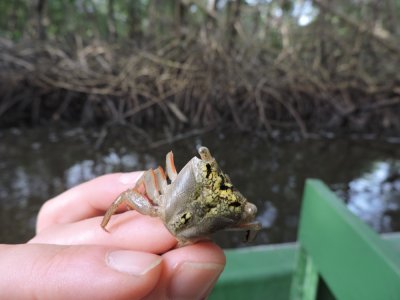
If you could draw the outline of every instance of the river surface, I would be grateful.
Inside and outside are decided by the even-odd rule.
[[[306,178],[320,178],[345,201],[349,209],[378,232],[400,231],[400,146],[399,142],[345,139],[301,140],[294,142],[274,142],[244,134],[224,134],[213,132],[199,136],[195,136],[170,144],[165,142],[153,149],[139,149],[131,139],[109,138],[99,147],[95,147],[95,141],[82,129],[61,130],[52,128],[40,129],[10,129],[0,131],[0,243],[23,243],[33,236],[37,212],[44,201],[80,183],[105,173],[153,168],[160,164],[164,166],[165,154],[173,149],[178,170],[192,157],[196,154],[196,145],[202,144],[208,146],[224,171],[229,174],[234,184],[249,200],[259,207],[258,220],[264,225],[253,244],[268,244],[295,241],[296,237],[303,186]],[[241,232],[223,232],[214,237],[223,248],[242,247],[245,234]]]

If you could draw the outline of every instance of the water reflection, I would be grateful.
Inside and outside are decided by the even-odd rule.
[[[94,142],[81,130],[60,131],[53,129],[19,131],[12,130],[0,132],[0,223],[1,229],[0,242],[15,243],[27,241],[34,233],[34,225],[37,212],[44,201],[75,185],[105,173],[146,169],[160,164],[164,165],[165,154],[171,149],[175,152],[176,163],[179,170],[196,153],[195,144],[206,144],[213,152],[223,170],[229,174],[233,182],[244,195],[259,207],[258,220],[263,224],[263,229],[256,240],[256,244],[288,242],[296,239],[302,191],[305,179],[312,177],[322,179],[340,196],[347,201],[350,210],[364,220],[379,232],[400,231],[400,148],[394,144],[339,140],[289,142],[272,144],[246,135],[230,136],[217,133],[198,137],[144,152],[134,151],[135,147],[119,140],[110,141],[100,150],[94,149]],[[215,235],[221,245],[225,247],[243,246],[244,233],[220,233]]]
[[[266,202],[264,207],[263,208],[259,207],[259,209],[261,212],[258,217],[258,219],[261,223],[262,224],[262,228],[269,228],[273,226],[277,216],[278,211],[277,210],[273,205],[272,203],[268,202]]]
[[[362,176],[351,181],[348,186],[347,196],[349,209],[369,224],[379,232],[387,232],[393,230],[391,214],[400,210],[400,165],[398,161],[388,160],[390,161],[381,161],[373,163],[370,171],[366,173]]]

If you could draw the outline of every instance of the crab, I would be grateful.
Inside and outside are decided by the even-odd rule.
[[[144,215],[160,218],[169,231],[178,241],[178,247],[208,239],[214,232],[222,230],[242,230],[247,231],[247,240],[254,239],[256,232],[262,227],[255,219],[257,207],[251,203],[233,186],[229,177],[220,168],[207,147],[198,147],[200,158],[194,157],[185,165],[178,174],[176,170],[172,151],[166,155],[166,175],[162,167],[145,171],[139,179],[134,187],[121,193],[111,205],[104,215],[101,226],[105,230],[112,216],[121,205],[126,205],[129,209],[133,209]]]

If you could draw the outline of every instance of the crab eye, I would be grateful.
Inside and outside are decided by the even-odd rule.
[[[257,207],[254,204],[247,202],[245,206],[245,211],[248,215],[252,216],[256,215],[257,211]]]

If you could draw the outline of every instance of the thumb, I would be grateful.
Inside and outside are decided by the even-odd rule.
[[[20,245],[0,245],[0,289],[2,296],[8,299],[26,299],[30,298],[41,299],[136,299],[144,297],[153,290],[159,279],[161,271],[161,256],[144,252],[121,250],[100,246],[66,246],[42,244],[22,244]]]

